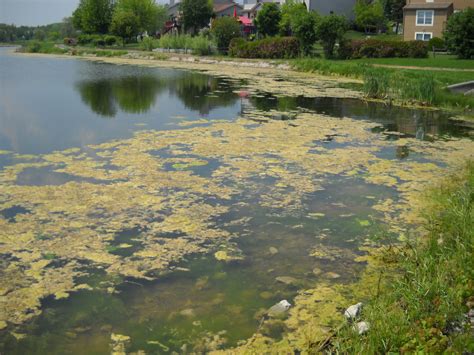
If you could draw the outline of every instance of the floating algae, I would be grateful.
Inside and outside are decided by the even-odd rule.
[[[41,313],[41,300],[51,295],[62,298],[81,288],[77,279],[90,273],[83,266],[102,269],[107,275],[152,280],[172,269],[177,262],[192,254],[213,252],[217,259],[226,260],[234,256],[225,246],[240,235],[230,231],[233,223],[242,226],[247,222],[241,219],[220,225],[219,219],[250,199],[259,207],[271,209],[279,216],[294,217],[301,213],[308,195],[324,189],[324,180],[337,176],[357,177],[368,183],[395,188],[400,194],[400,200],[390,199],[375,201],[374,210],[383,213],[383,219],[392,231],[399,231],[409,222],[417,222],[413,212],[426,185],[449,172],[438,163],[454,168],[473,155],[473,144],[471,140],[441,141],[434,147],[431,143],[403,137],[403,145],[427,159],[422,163],[409,159],[387,161],[376,155],[381,149],[396,148],[400,143],[386,140],[383,134],[371,132],[376,124],[347,118],[336,120],[326,116],[303,112],[298,115],[295,126],[292,121],[274,120],[255,126],[244,116],[233,122],[212,122],[207,125],[178,130],[137,132],[134,137],[87,147],[88,153],[78,149],[36,156],[34,160],[8,166],[0,172],[0,211],[21,205],[29,214],[18,214],[14,219],[0,218],[0,253],[7,258],[2,265],[1,289],[3,311],[0,317],[0,324],[22,324]],[[28,168],[42,168],[100,182],[69,181],[56,185],[18,185],[18,176]],[[129,253],[110,253],[111,243],[119,232],[132,229],[139,230],[133,241],[117,244],[116,248],[130,249]],[[329,320],[339,298],[330,286],[322,286],[318,291],[328,301],[328,311],[320,314]],[[313,251],[317,259],[336,259],[345,253],[315,245]],[[219,166],[208,176],[197,175],[191,167],[206,164],[211,159],[219,161]],[[344,144],[332,149],[319,145],[329,135],[337,135],[338,143]],[[305,298],[300,296],[293,311],[301,318],[308,310],[302,311]],[[326,219],[326,213],[304,214],[318,220]],[[194,158],[182,159],[183,150],[177,144],[185,145],[187,154]],[[289,329],[297,328],[290,311]],[[44,258],[45,253],[55,256],[53,261]],[[323,332],[323,327],[319,326],[310,332]],[[214,347],[222,346],[224,342],[219,339]],[[155,154],[165,149],[168,155]],[[327,272],[321,276],[333,277]]]

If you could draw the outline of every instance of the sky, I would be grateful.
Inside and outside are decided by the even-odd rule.
[[[44,25],[57,22],[61,22],[63,18],[71,15],[73,11],[77,6],[80,0],[0,0],[0,23],[5,23],[9,24],[35,26],[40,25]],[[165,0],[158,0],[157,3],[163,3],[168,2]]]

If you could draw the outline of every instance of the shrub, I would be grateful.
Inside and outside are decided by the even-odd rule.
[[[193,38],[191,46],[192,49],[194,54],[203,55],[209,55],[213,53],[214,51],[214,45],[212,41],[203,35],[200,35]]]
[[[33,41],[27,44],[26,51],[30,53],[39,53],[42,47],[41,43],[38,41]]]
[[[67,52],[67,50],[56,47],[54,44],[49,42],[31,41],[32,42],[28,42],[26,46],[20,50],[29,53],[36,53],[57,54],[63,54]]]
[[[93,41],[93,37],[91,35],[85,34],[83,34],[78,37],[78,43],[81,45],[85,45],[89,44]]]
[[[348,24],[347,20],[344,16],[332,15],[322,17],[317,25],[316,34],[320,40],[322,44],[325,55],[329,58],[333,57],[335,45],[343,40],[345,32],[348,30]]]
[[[156,48],[158,47],[158,41],[157,41],[150,37],[145,37],[140,43],[140,48],[146,51],[151,51]]]
[[[99,38],[94,38],[93,43],[94,46],[99,47],[105,47],[106,43],[103,37],[97,37]]]
[[[294,58],[299,56],[300,50],[300,44],[299,40],[293,37],[278,37],[274,38],[267,38],[262,40],[251,42],[246,41],[240,38],[232,40],[229,49],[229,53],[231,56],[243,58],[266,58],[270,59],[285,58]]]
[[[444,40],[442,38],[436,37],[434,37],[429,40],[428,45],[429,49],[436,48],[440,49],[441,48],[445,48],[446,44]]]
[[[449,18],[444,35],[448,48],[458,55],[459,58],[469,59],[474,58],[474,47],[473,43],[474,33],[474,8],[468,8],[460,12],[454,14]]]
[[[292,24],[292,30],[295,37],[299,39],[303,52],[307,55],[311,53],[312,48],[316,41],[316,22],[317,24],[315,13],[306,11],[300,15],[302,16],[295,18]]]
[[[214,20],[212,24],[212,29],[211,31],[215,38],[218,50],[223,52],[227,52],[231,41],[234,38],[241,37],[241,28],[239,22],[235,19],[231,17],[223,17]]]
[[[112,46],[116,44],[117,44],[118,40],[116,36],[108,35],[107,34],[104,38],[105,42],[107,46]]]
[[[428,47],[425,41],[409,41],[405,42],[399,41],[389,41],[373,39],[367,39],[365,40],[353,40],[350,45],[345,44],[344,53],[345,57],[354,59],[361,58],[379,58],[402,57],[424,58],[428,56]]]
[[[72,46],[76,46],[77,44],[77,39],[73,38],[72,38],[67,37],[63,39],[63,43],[66,45]]]

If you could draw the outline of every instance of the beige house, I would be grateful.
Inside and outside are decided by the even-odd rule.
[[[404,12],[404,40],[420,40],[427,41],[434,37],[441,37],[446,25],[447,20],[454,12],[463,10],[469,7],[474,7],[474,0],[407,0],[407,3],[403,10]]]

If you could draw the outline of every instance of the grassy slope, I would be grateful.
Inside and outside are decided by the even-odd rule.
[[[416,67],[446,68],[453,69],[467,69],[474,70],[474,60],[465,60],[457,59],[456,56],[448,55],[438,55],[434,58],[431,53],[429,58],[376,58],[366,59],[350,60],[347,62],[360,63],[377,64],[401,66]]]
[[[426,222],[427,236],[417,236],[406,243],[404,247],[392,248],[390,254],[400,272],[391,281],[386,283],[380,295],[366,306],[361,317],[370,323],[371,328],[366,335],[358,336],[349,325],[340,330],[332,342],[333,351],[344,353],[355,353],[366,354],[396,352],[423,353],[458,353],[474,351],[474,338],[468,324],[463,325],[464,315],[469,307],[474,308],[474,164],[471,162],[462,174],[453,177],[443,185],[431,191],[427,203]]]

